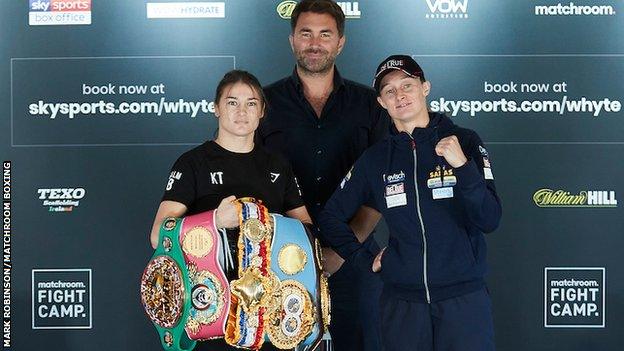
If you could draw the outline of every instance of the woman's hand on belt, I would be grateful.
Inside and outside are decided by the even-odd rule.
[[[223,199],[220,203],[216,211],[216,225],[218,229],[225,228],[234,228],[239,226],[239,211],[237,205],[233,202],[237,199],[233,194]]]

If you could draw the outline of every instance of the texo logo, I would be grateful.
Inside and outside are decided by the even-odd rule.
[[[38,197],[43,200],[46,199],[56,200],[59,199],[82,199],[85,195],[86,192],[84,188],[58,188],[56,189],[38,189],[37,192],[40,196]]]
[[[42,200],[42,206],[47,207],[49,212],[72,212],[74,208],[79,206],[80,200],[85,197],[86,191],[83,187],[78,188],[52,188],[48,189],[44,188],[37,189],[38,196],[38,200]]]

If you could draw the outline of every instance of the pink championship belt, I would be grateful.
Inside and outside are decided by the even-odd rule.
[[[179,237],[184,257],[188,270],[191,289],[191,308],[186,324],[185,329],[190,339],[195,340],[203,340],[219,338],[224,336],[230,301],[230,288],[223,270],[218,261],[218,255],[221,249],[221,243],[215,223],[216,210],[185,217],[182,223],[182,229]]]

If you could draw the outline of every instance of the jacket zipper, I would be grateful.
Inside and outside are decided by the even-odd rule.
[[[411,139],[413,156],[414,160],[414,180],[416,195],[416,205],[417,213],[419,220],[421,228],[423,244],[423,279],[425,288],[427,303],[431,303],[430,292],[429,293],[427,274],[427,243],[424,224],[420,207],[419,195],[417,175],[418,160],[416,150],[416,145],[414,140],[412,136],[408,134]]]

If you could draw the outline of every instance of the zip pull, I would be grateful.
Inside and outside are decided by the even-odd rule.
[[[415,150],[416,149],[416,145],[415,141],[413,137],[410,133],[408,133],[405,131],[401,132],[407,134],[410,140],[411,144],[412,150]]]

